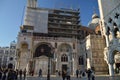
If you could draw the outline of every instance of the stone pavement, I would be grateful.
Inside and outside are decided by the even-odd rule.
[[[96,76],[95,79],[96,80],[120,80],[120,75],[115,76],[112,78],[108,76],[104,75],[100,76]],[[47,78],[46,77],[42,77],[42,78],[35,76],[37,77],[27,77],[27,79],[25,80],[47,80]],[[50,80],[62,80],[62,78],[60,77],[51,77]],[[71,80],[84,80],[81,78],[71,77]],[[88,80],[87,78],[86,80]]]

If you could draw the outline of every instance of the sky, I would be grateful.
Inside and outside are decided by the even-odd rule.
[[[15,40],[17,43],[17,39],[18,33],[20,31],[20,27],[23,23],[24,17],[25,9],[27,2],[27,0],[0,0],[0,46],[3,47],[9,46],[11,42]],[[97,0],[38,0],[38,6],[44,8],[59,8],[57,9],[63,8],[76,9],[80,8],[80,17],[81,23],[83,26],[87,26],[90,21],[93,18],[91,18],[94,12],[96,12],[99,16],[99,12]]]

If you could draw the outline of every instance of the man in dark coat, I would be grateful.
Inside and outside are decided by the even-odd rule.
[[[66,76],[66,70],[62,70],[62,76],[63,80],[65,80]]]
[[[19,72],[20,80],[22,80],[22,68]]]
[[[88,80],[90,80],[92,71],[90,70],[92,69],[88,69],[87,72],[88,76],[87,74],[88,78]]]
[[[77,68],[76,72],[76,76],[78,79],[79,70]]]
[[[42,70],[40,68],[39,73],[39,77],[42,77]]]
[[[23,72],[24,78],[24,80],[25,80],[26,76],[26,67]]]

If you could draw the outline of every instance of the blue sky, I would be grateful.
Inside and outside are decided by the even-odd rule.
[[[17,41],[17,36],[20,28],[19,27],[23,24],[23,20],[24,8],[26,5],[27,0],[0,0],[0,46],[5,47],[5,46],[9,46],[10,42],[14,40]],[[87,26],[88,23],[91,19],[91,17],[94,11],[94,9],[99,16],[98,5],[97,0],[38,0],[38,5],[39,7],[54,8],[69,8],[76,9],[80,8],[80,14],[81,24],[85,26]]]

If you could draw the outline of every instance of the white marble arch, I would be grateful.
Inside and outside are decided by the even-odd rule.
[[[120,51],[120,46],[119,46],[115,45],[117,46],[112,46],[108,48],[107,63],[108,63],[109,71],[110,76],[114,76],[114,67],[115,61],[114,57],[118,51],[119,53]]]
[[[111,59],[113,63],[115,62],[114,59],[115,61],[114,57],[118,51],[119,53],[120,51],[120,46],[116,46],[118,45],[115,46],[110,49],[109,58],[110,59]],[[109,61],[109,63],[110,63],[110,62]]]

